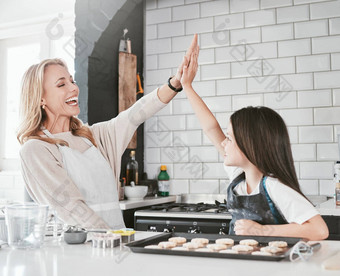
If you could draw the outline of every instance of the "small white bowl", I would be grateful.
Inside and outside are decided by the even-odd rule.
[[[143,199],[146,195],[148,190],[148,186],[125,186],[125,193],[126,197],[130,200],[139,200]]]

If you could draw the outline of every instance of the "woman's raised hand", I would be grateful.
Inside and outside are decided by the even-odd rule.
[[[181,83],[183,88],[190,86],[191,86],[192,83],[196,75],[198,68],[198,60],[199,50],[199,46],[196,44],[194,48],[193,47],[192,52],[189,60],[187,56],[184,57],[185,61],[183,67],[183,71],[181,79]]]

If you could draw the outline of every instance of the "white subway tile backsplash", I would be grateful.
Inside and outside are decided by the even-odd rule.
[[[161,163],[188,163],[189,161],[189,149],[183,144],[181,140],[177,139],[179,140],[174,139],[173,143],[173,147],[169,147],[163,148],[161,150]]]
[[[298,143],[298,127],[287,127],[290,139],[290,142],[293,143]]]
[[[300,126],[299,129],[299,142],[302,143],[322,143],[333,142],[333,130],[332,126]]]
[[[206,0],[185,0],[185,4],[190,4],[195,3],[206,2]]]
[[[328,21],[326,20],[317,20],[313,21],[309,21],[296,23],[294,25],[295,34],[295,38],[304,38],[311,37],[324,36],[328,35]]]
[[[263,105],[263,95],[261,94],[249,94],[251,95],[233,96],[232,99],[232,110],[235,111],[240,109],[244,107],[251,106],[259,106]]]
[[[172,146],[172,139],[173,139],[171,131],[166,131],[160,132],[162,131],[158,131],[156,132],[148,132],[144,134],[145,140],[145,147],[148,148],[152,148],[165,147]]]
[[[229,31],[225,30],[224,31],[220,31],[209,33],[205,33],[200,35],[200,45],[201,49],[213,47],[220,47],[229,45],[230,40],[229,35],[230,37]]]
[[[200,157],[195,157],[198,162],[198,163],[191,162],[185,163],[174,164],[174,178],[177,179],[202,179],[202,165],[206,164],[201,162],[204,162],[198,158]]]
[[[277,43],[275,42],[270,42],[266,43],[252,44],[246,45],[246,58],[247,60],[260,59],[269,58],[273,58],[277,57]]]
[[[340,53],[332,53],[331,56],[331,69],[334,70],[340,70]]]
[[[213,31],[213,19],[212,17],[209,17],[205,18],[191,20],[187,20],[186,23],[186,34],[204,33]]]
[[[279,41],[283,40],[292,39],[293,37],[293,24],[281,24],[283,25],[278,25],[268,26],[262,27],[262,42],[273,41]]]
[[[219,16],[214,17],[214,29],[215,31],[230,30],[235,29],[239,29],[244,27],[244,17],[243,13],[239,13],[237,14],[231,14],[227,15]]]
[[[220,1],[215,1],[214,0],[213,5],[210,1],[203,3],[200,4],[201,13],[201,17],[214,16],[222,14],[226,14],[229,13],[229,1],[227,0],[218,0]]]
[[[0,189],[5,189],[14,188],[14,176],[9,174],[1,173],[0,174],[0,182],[1,184]]]
[[[241,94],[245,94],[246,92],[246,84],[247,86],[246,79],[244,78],[239,78],[237,79],[221,80],[217,80],[216,83],[217,83],[216,90],[217,95],[228,95]]]
[[[320,180],[320,185],[319,183],[320,191],[320,195],[325,195],[333,197],[335,193],[335,186],[333,180]]]
[[[197,146],[202,145],[202,131],[200,130],[196,130],[192,131],[177,131],[173,132],[173,134],[174,140],[179,141],[185,145],[190,146]]]
[[[146,11],[146,25],[157,24],[171,21],[171,9],[169,8],[165,9],[149,10]]]
[[[224,171],[223,163],[219,162],[217,163],[204,163],[203,166],[203,179],[225,179],[227,178],[227,174],[225,170]]]
[[[295,73],[295,58],[293,57],[289,57],[285,58],[269,59],[263,60],[263,75],[275,75],[280,74],[278,75],[284,74],[288,74]]]
[[[336,106],[340,106],[340,89],[333,89],[333,105]]]
[[[158,123],[161,124],[166,128],[171,131],[174,130],[185,130],[186,120],[185,116],[177,115],[173,115],[171,116],[162,116],[158,117]]]
[[[312,125],[313,123],[313,114],[312,109],[284,109],[279,112],[280,114],[283,118],[286,124],[286,125],[290,126],[307,125]]]
[[[279,41],[278,44],[278,49],[279,57],[289,56],[293,56],[306,55],[311,54],[311,46],[310,39],[300,39],[298,40]]]
[[[319,188],[318,181],[316,180],[300,180],[299,182],[301,191],[306,195],[319,195]]]
[[[146,0],[145,3],[146,10],[155,9],[157,8],[157,0]]]
[[[219,192],[219,181],[217,180],[190,180],[190,193],[200,193],[205,194],[209,193],[218,194]]]
[[[303,74],[299,74],[281,75],[280,78],[280,89],[281,91],[302,90],[313,89],[313,74],[311,73],[307,73]]]
[[[159,164],[161,162],[160,159],[160,148],[146,148],[145,151],[145,159],[147,163],[155,163]]]
[[[324,72],[314,73],[314,85],[316,89],[331,88],[335,88],[340,87],[340,71],[332,71],[330,72]]]
[[[162,70],[148,70],[146,76],[146,81],[148,85],[159,85],[164,83],[171,75],[171,69],[164,69]]]
[[[146,41],[146,54],[149,55],[156,54],[167,53],[171,52],[171,39],[159,39],[157,40],[150,40]],[[149,83],[148,84],[149,86]]]
[[[236,46],[226,47],[217,48],[215,49],[216,57],[216,63],[225,62],[233,62],[235,61],[240,62],[245,60],[246,46],[244,45],[237,45],[239,46],[234,45]]]
[[[193,38],[193,35],[187,35],[189,36],[184,36],[172,37],[171,40],[172,51],[175,52],[182,51],[186,51],[190,45]]]
[[[156,39],[157,37],[157,25],[148,25],[147,27],[146,25],[145,32],[145,36],[146,40]]]
[[[156,70],[158,67],[158,55],[152,55],[148,56],[148,57],[145,62],[145,69],[148,70]]]
[[[301,162],[300,165],[300,177],[303,179],[327,179],[332,178],[333,172],[333,163],[331,162]]]
[[[170,195],[175,195],[186,194],[190,192],[189,189],[189,180],[182,180],[172,179],[170,183],[170,189],[169,191]]]
[[[231,111],[231,97],[229,96],[217,96],[213,97],[206,97],[203,99],[206,104],[211,111],[214,112],[224,112]]]
[[[219,193],[222,194],[227,194],[227,190],[229,182],[228,180],[220,180],[219,187],[220,185],[219,189],[220,189]]]
[[[247,78],[247,81],[248,93],[260,93],[275,92],[280,90],[279,77],[280,76],[268,76],[264,77],[255,77]]]
[[[270,25],[275,24],[276,20],[276,16],[275,9],[265,9],[267,10],[254,11],[245,13],[245,27],[253,27],[266,25]]]
[[[173,7],[172,10],[172,19],[173,21],[186,20],[192,19],[199,18],[199,4],[192,4],[194,5],[189,5]]]
[[[197,129],[201,129],[201,126],[198,119],[197,119],[196,115],[186,115],[186,129],[189,130]]]
[[[193,109],[188,99],[174,99],[173,101],[172,99],[173,107],[173,114],[190,114],[194,113]]]
[[[230,33],[230,37],[231,45],[236,45],[245,43],[246,44],[253,43],[257,43],[261,41],[261,33],[260,28],[256,27],[258,28],[251,28],[235,30],[231,30]]]
[[[261,0],[260,5],[261,3],[261,9],[276,8],[276,7],[291,6],[293,2],[293,0],[277,0],[273,1],[271,0]]]
[[[297,71],[298,73],[303,72],[304,72],[325,71],[330,70],[330,56],[327,54],[322,54],[324,55],[320,55],[304,56],[296,57],[296,63]]]
[[[219,79],[230,78],[230,64],[228,63],[219,63],[221,64],[206,65],[202,65],[201,68],[201,80],[206,80]]]
[[[193,87],[194,89],[200,97],[207,96],[214,96],[216,92],[215,83],[215,81],[213,80],[211,81],[203,81],[193,82]]]
[[[215,62],[215,54],[214,49],[202,49],[204,50],[200,50],[198,60],[198,64],[202,65],[203,64],[211,64]]]
[[[314,144],[293,144],[291,147],[294,161],[316,161],[316,145]]]
[[[201,146],[199,147],[190,147],[189,152],[189,160],[191,160],[195,158],[195,156],[200,156],[205,159],[202,161],[207,162],[218,162],[218,153],[217,149],[213,146]]]
[[[175,6],[179,6],[184,4],[184,0],[158,0],[158,8],[170,7]]]
[[[330,35],[340,34],[340,18],[333,18],[335,19],[331,19],[329,20],[330,30]]]
[[[177,36],[182,36],[185,34],[184,21],[179,21],[177,22],[158,24],[158,36],[159,38],[163,38]]]
[[[263,95],[264,99],[264,105],[274,109],[292,108],[296,108],[297,106],[296,92],[287,92],[284,97],[279,97],[279,93],[278,92],[274,93],[267,93]]]
[[[299,91],[298,94],[298,107],[314,107],[327,106],[331,106],[332,104],[331,90],[309,90],[307,91]]]
[[[163,54],[158,56],[158,68],[160,69],[171,68],[179,66],[181,63],[185,54],[184,52],[175,52],[177,53],[173,53]]]
[[[340,36],[330,36],[326,37],[312,38],[312,54],[327,53],[340,52]]]
[[[262,62],[263,61],[259,60],[252,61],[237,62],[231,63],[231,74],[232,78],[239,77],[263,76],[262,75]]]
[[[317,160],[320,161],[334,161],[339,160],[339,150],[338,145],[337,143],[334,143],[330,144],[318,144],[317,147]]]
[[[334,17],[338,17],[339,15],[340,5],[340,1],[330,1],[330,2],[311,4],[310,7],[310,13],[311,19],[327,18]]]
[[[261,1],[257,0],[241,0],[243,1],[235,0],[230,0],[230,13],[245,12],[245,11],[258,10],[260,6],[259,2]]]
[[[323,108],[315,108],[314,111],[314,118],[315,124],[321,125],[324,124],[340,124],[340,107],[325,107],[327,108],[321,107]]]
[[[322,2],[327,1],[329,0],[292,0],[294,1],[294,5],[307,4],[318,2]]]
[[[304,21],[309,19],[309,5],[299,5],[301,6],[286,7],[277,9],[277,22],[278,24],[291,22]]]

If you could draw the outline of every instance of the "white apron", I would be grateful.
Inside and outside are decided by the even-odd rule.
[[[80,137],[91,147],[82,153],[67,146],[57,145],[63,157],[63,162],[69,176],[77,186],[84,198],[87,205],[93,210],[113,229],[118,229],[125,228],[121,210],[119,204],[118,195],[114,176],[110,165],[100,152],[87,138]],[[50,138],[56,138],[46,129],[41,130]]]

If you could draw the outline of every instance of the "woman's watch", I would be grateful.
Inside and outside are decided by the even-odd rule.
[[[173,91],[178,93],[179,92],[183,90],[183,89],[182,85],[180,88],[176,88],[173,86],[172,86],[170,81],[173,77],[172,75],[168,80],[168,84],[169,88],[173,90]]]

